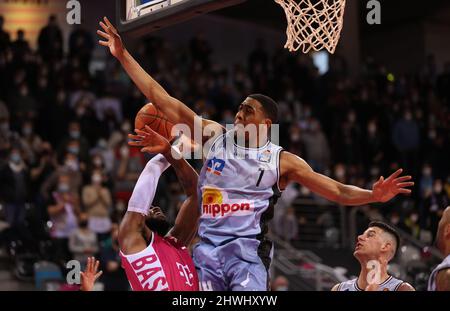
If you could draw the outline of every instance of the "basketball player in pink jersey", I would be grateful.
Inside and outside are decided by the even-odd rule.
[[[132,146],[143,147],[142,151],[157,155],[149,161],[138,179],[129,202],[127,211],[120,225],[119,234],[120,253],[122,264],[132,289],[136,291],[199,291],[199,283],[195,268],[187,247],[196,233],[199,214],[197,206],[197,198],[196,185],[198,176],[194,169],[179,155],[180,161],[171,156],[180,151],[171,146],[166,139],[146,126],[144,131],[136,130],[137,135],[128,135],[133,141],[128,142]],[[175,221],[174,227],[169,232],[169,224],[160,208],[151,206],[155,194],[158,181],[161,175],[171,164],[174,168],[177,176],[184,189],[187,198],[182,205]],[[85,272],[81,274],[82,283],[81,290],[92,290],[95,280],[100,276],[101,272],[97,273],[98,263],[94,264],[95,259],[91,257]]]

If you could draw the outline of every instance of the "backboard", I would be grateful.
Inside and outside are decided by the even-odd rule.
[[[139,36],[162,28],[173,24],[187,20],[199,15],[240,3],[246,0],[116,0],[117,19],[116,23],[119,31],[131,36]]]

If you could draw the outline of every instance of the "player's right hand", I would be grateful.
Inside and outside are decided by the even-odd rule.
[[[110,21],[109,21],[107,17],[104,17],[104,22],[100,21],[100,25],[105,31],[97,30],[97,34],[107,40],[99,40],[99,45],[105,46],[109,48],[111,53],[114,57],[118,58],[122,57],[125,49],[121,38],[117,31]]]
[[[128,144],[135,147],[142,147],[142,152],[147,152],[153,154],[158,154],[160,153],[164,155],[170,152],[171,146],[167,139],[151,129],[147,124],[143,130],[135,129],[136,134],[138,135],[130,134],[127,136],[133,141],[129,141]]]

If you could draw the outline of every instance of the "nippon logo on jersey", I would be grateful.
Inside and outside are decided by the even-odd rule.
[[[224,192],[216,188],[208,187],[203,188],[202,203],[202,218],[214,218],[218,217],[239,216],[244,216],[252,214],[254,211],[254,205],[253,201],[245,200],[238,200],[228,199],[226,192]]]
[[[207,172],[209,172],[219,176],[221,175],[223,170],[225,166],[225,161],[214,157],[213,159],[208,160],[207,165]]]

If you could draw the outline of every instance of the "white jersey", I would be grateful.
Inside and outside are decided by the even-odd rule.
[[[257,148],[246,148],[236,145],[234,137],[234,131],[232,130],[218,137],[211,146],[204,165],[199,176],[198,190],[201,201],[201,215],[198,233],[203,242],[218,246],[242,238],[256,240],[262,240],[267,230],[267,223],[273,216],[274,205],[281,193],[278,185],[280,173],[280,157],[281,147],[268,141],[264,146]]]
[[[447,269],[450,269],[450,255],[448,255],[442,262],[442,263],[437,266],[432,272],[429,279],[428,286],[428,291],[436,291],[436,277],[439,271]]]
[[[378,291],[396,291],[399,289],[400,285],[404,283],[404,281],[395,278],[391,276],[389,276],[389,278],[379,285],[379,287]],[[364,289],[359,288],[358,284],[357,283],[357,278],[350,280],[340,283],[337,288],[337,291],[364,291]]]

